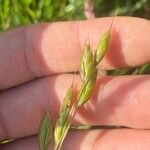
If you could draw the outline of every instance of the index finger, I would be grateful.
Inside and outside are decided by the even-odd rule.
[[[113,18],[102,18],[100,19],[95,19],[88,21],[60,22],[57,23],[32,25],[27,27],[23,27],[15,30],[0,34],[0,69],[0,89],[5,89],[28,81],[38,77],[59,73],[70,72],[79,69],[79,62],[82,48],[87,37],[94,50],[103,32],[107,30],[112,22]],[[115,21],[113,28],[112,36],[108,52],[106,56],[100,65],[100,69],[108,69],[124,67],[131,66],[136,66],[140,65],[144,63],[150,62],[150,52],[149,48],[150,34],[150,22],[147,20],[137,18],[123,17],[118,17]],[[140,35],[144,34],[144,36]]]

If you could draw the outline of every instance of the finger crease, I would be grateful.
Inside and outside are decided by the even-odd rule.
[[[33,78],[37,77],[36,76],[32,69],[31,68],[29,64],[28,51],[28,50],[30,46],[29,46],[27,38],[28,38],[26,30],[26,28],[24,28],[23,31],[23,37],[25,42],[24,42],[23,46],[24,56],[24,60],[28,71]],[[31,50],[32,50],[32,49],[31,48]]]

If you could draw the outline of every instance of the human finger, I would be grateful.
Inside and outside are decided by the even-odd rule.
[[[0,90],[5,89],[13,86],[18,85],[38,77],[54,74],[70,72],[78,70],[79,66],[81,52],[87,37],[93,49],[95,49],[102,34],[107,30],[108,30],[114,18],[102,18],[85,21],[78,21],[64,22],[41,24],[24,27],[3,33],[0,34]],[[150,22],[147,20],[137,18],[125,17],[117,17],[113,25],[112,32],[112,36],[108,52],[106,56],[102,62],[100,66],[101,69],[108,69],[124,67],[131,67],[141,65],[145,63],[149,63],[150,61],[149,40],[150,42]],[[144,36],[140,36],[143,34],[144,32]]]
[[[114,150],[112,149],[119,150],[131,150],[135,149],[138,150],[145,149],[143,150],[148,150],[150,146],[150,131],[142,130],[138,130],[118,129],[116,130],[102,130],[74,131],[70,133],[67,136],[63,144],[62,149],[63,150],[71,150],[69,149],[76,150],[100,150],[98,149],[105,150]],[[36,135],[35,137],[25,138],[26,139],[17,140],[14,142],[5,145],[0,147],[1,149],[2,150],[27,150],[25,149],[32,150],[38,150],[38,145]],[[50,145],[48,149],[52,150],[52,145]]]
[[[92,99],[84,106],[81,109],[75,117],[74,124],[83,124],[106,125],[115,125],[119,126],[121,125],[130,127],[135,128],[146,129],[150,128],[150,118],[149,120],[150,112],[149,90],[150,88],[150,76],[125,76],[121,77],[103,77],[99,78],[94,89]],[[0,139],[13,138],[17,138],[31,135],[36,134],[43,114],[45,111],[49,111],[51,116],[54,121],[58,114],[60,105],[62,102],[67,90],[67,88],[71,86],[72,80],[75,77],[71,75],[57,75],[33,81],[27,84],[21,86],[14,89],[10,89],[0,93]],[[80,85],[78,78],[75,84]]]

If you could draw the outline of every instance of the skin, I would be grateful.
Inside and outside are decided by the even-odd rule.
[[[94,50],[103,32],[107,30],[112,22],[113,18],[102,18],[87,21],[73,22],[63,22],[33,25],[28,26],[5,32],[0,34],[0,123],[0,140],[11,138],[17,140],[11,143],[4,145],[0,145],[1,150],[31,150],[38,150],[37,138],[36,135],[43,112],[46,110],[50,112],[53,120],[55,120],[61,103],[66,91],[74,79],[75,84],[78,88],[80,84],[80,77],[71,75],[67,72],[77,71],[79,67],[79,62],[83,47],[87,37]],[[114,77],[99,77],[97,82],[91,99],[78,113],[74,120],[75,124],[115,125],[121,125],[130,127],[131,129],[101,130],[97,129],[93,130],[75,131],[71,131],[67,137],[63,145],[63,150],[85,150],[118,150],[123,149],[134,150],[149,149],[150,145],[150,116],[150,100],[149,96],[150,82],[150,75]],[[108,52],[104,59],[99,66],[100,69],[109,69],[138,66],[150,62],[150,21],[138,18],[122,17],[117,17],[114,22],[112,29],[112,36]],[[48,149],[52,149],[52,143]]]

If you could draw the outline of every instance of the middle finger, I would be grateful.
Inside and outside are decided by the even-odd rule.
[[[76,117],[75,116],[76,123],[92,124],[99,125],[122,125],[131,127],[136,128],[150,128],[150,112],[149,108],[150,104],[149,98],[150,80],[150,76],[124,76],[122,77],[103,77],[99,78],[95,87],[92,98],[78,113]],[[58,113],[60,104],[62,101],[67,89],[71,84],[73,78],[72,75],[59,75],[55,76],[51,76],[46,78],[39,79],[18,87],[4,91],[0,93],[0,139],[9,138],[17,138],[32,135],[36,133],[43,113],[44,111],[49,110],[53,119],[55,119]],[[79,80],[77,76],[76,84],[79,84]]]

